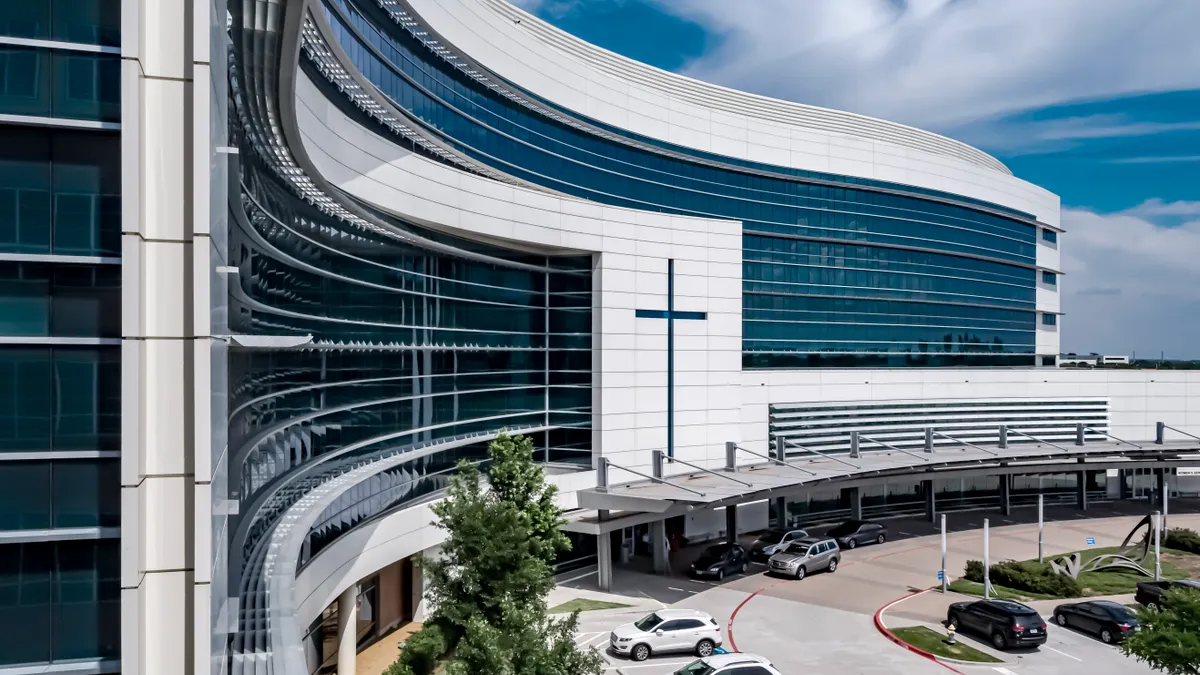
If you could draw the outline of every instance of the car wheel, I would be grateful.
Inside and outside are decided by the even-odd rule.
[[[797,568],[795,575],[796,580],[800,580],[804,579],[806,575],[806,568],[802,565]]]
[[[1007,640],[1003,634],[999,632],[995,632],[992,636],[992,645],[999,650],[1003,650],[1007,648]]]
[[[746,561],[741,564],[740,570],[742,574],[746,574],[748,567]]]
[[[828,572],[832,573],[836,572],[837,566],[838,566],[838,562],[837,558],[831,558],[828,568]]]
[[[723,580],[725,576],[725,572],[724,568],[722,568],[718,570],[717,577],[718,581],[722,581]]]
[[[1108,644],[1112,644],[1114,641],[1114,636],[1111,630],[1107,628],[1103,628],[1100,633],[1100,638],[1103,643]]]
[[[639,644],[634,646],[630,653],[633,660],[638,662],[645,661],[650,655],[650,650],[648,646],[644,644]]]
[[[1055,619],[1058,624],[1059,625],[1064,627],[1067,626],[1068,622],[1067,616],[1061,613],[1055,614]]]
[[[1160,607],[1158,603],[1154,601],[1146,603],[1147,608],[1152,611],[1159,611]]]
[[[857,547],[857,540],[852,538],[848,542],[848,547],[849,549],[853,549]]]
[[[882,544],[884,543],[886,539],[886,535],[884,533],[880,533],[877,537],[876,539],[876,543],[878,544]]]
[[[947,627],[957,632],[961,630],[961,622],[959,616],[956,614],[951,614],[947,622]]]
[[[696,648],[696,653],[698,657],[705,658],[714,654],[715,647],[714,643],[710,640],[705,639],[699,642]]]

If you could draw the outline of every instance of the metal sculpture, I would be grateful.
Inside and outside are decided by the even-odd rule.
[[[1118,548],[1118,553],[1096,556],[1083,564],[1081,554],[1077,552],[1068,556],[1063,556],[1049,562],[1051,569],[1056,573],[1066,575],[1077,580],[1080,573],[1094,571],[1129,570],[1152,579],[1154,574],[1143,566],[1150,554],[1150,533],[1153,519],[1148,514],[1131,530]],[[1145,526],[1146,531],[1139,544],[1129,545],[1135,536]],[[1140,549],[1140,556],[1130,557]]]

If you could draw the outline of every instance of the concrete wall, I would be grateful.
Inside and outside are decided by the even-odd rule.
[[[853,402],[937,399],[1038,400],[1095,398],[1108,400],[1110,415],[1110,434],[1133,441],[1153,440],[1157,420],[1200,435],[1200,371],[1097,370],[1033,368],[1029,369],[841,369],[801,371],[748,371],[743,374],[742,442],[752,451],[765,452],[770,404],[814,402]]]

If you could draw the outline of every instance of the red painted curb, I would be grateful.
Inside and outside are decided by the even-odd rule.
[[[962,672],[941,661],[933,654],[910,644],[896,637],[882,622],[881,615],[885,610],[902,601],[933,589],[927,589],[908,594],[881,607],[874,615],[874,623],[877,630],[892,642],[916,654],[926,658],[959,675],[963,675]]]
[[[740,603],[735,608],[731,614],[727,624],[727,634],[730,647],[732,651],[737,652],[736,642],[734,638],[733,625],[735,619],[739,611],[752,599],[764,591],[779,585],[787,583],[794,580],[781,580],[775,582],[756,591],[748,596]]]

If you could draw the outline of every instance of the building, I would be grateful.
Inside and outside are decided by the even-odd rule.
[[[0,528],[0,675],[31,672],[148,674],[352,671],[355,648],[421,612],[421,578],[410,557],[438,545],[428,508],[459,459],[481,459],[500,428],[532,434],[571,515],[581,555],[609,552],[614,538],[648,524],[655,538],[676,525],[639,511],[602,523],[594,507],[639,474],[725,467],[730,444],[745,451],[735,465],[782,448],[786,458],[861,452],[876,440],[910,452],[927,445],[929,427],[985,448],[1013,441],[1013,458],[1036,452],[1019,433],[1049,444],[1085,443],[1109,464],[1053,466],[1004,479],[929,485],[898,466],[885,478],[853,477],[829,494],[790,482],[753,493],[760,519],[933,504],[969,507],[994,494],[1016,502],[1031,490],[1087,499],[1150,495],[1195,448],[1180,444],[1167,461],[1102,443],[1107,435],[1138,441],[1200,427],[1200,379],[1186,372],[1059,370],[1059,200],[981,151],[948,138],[881,120],[755,96],[665,73],[586,44],[499,0],[57,0],[0,7],[0,309]],[[736,532],[738,495],[701,503],[680,534],[720,537],[720,508]]]
[[[1070,353],[1060,356],[1058,363],[1059,367],[1099,367],[1115,365],[1130,365],[1130,357],[1123,355],[1101,355],[1097,354],[1081,355]]]

